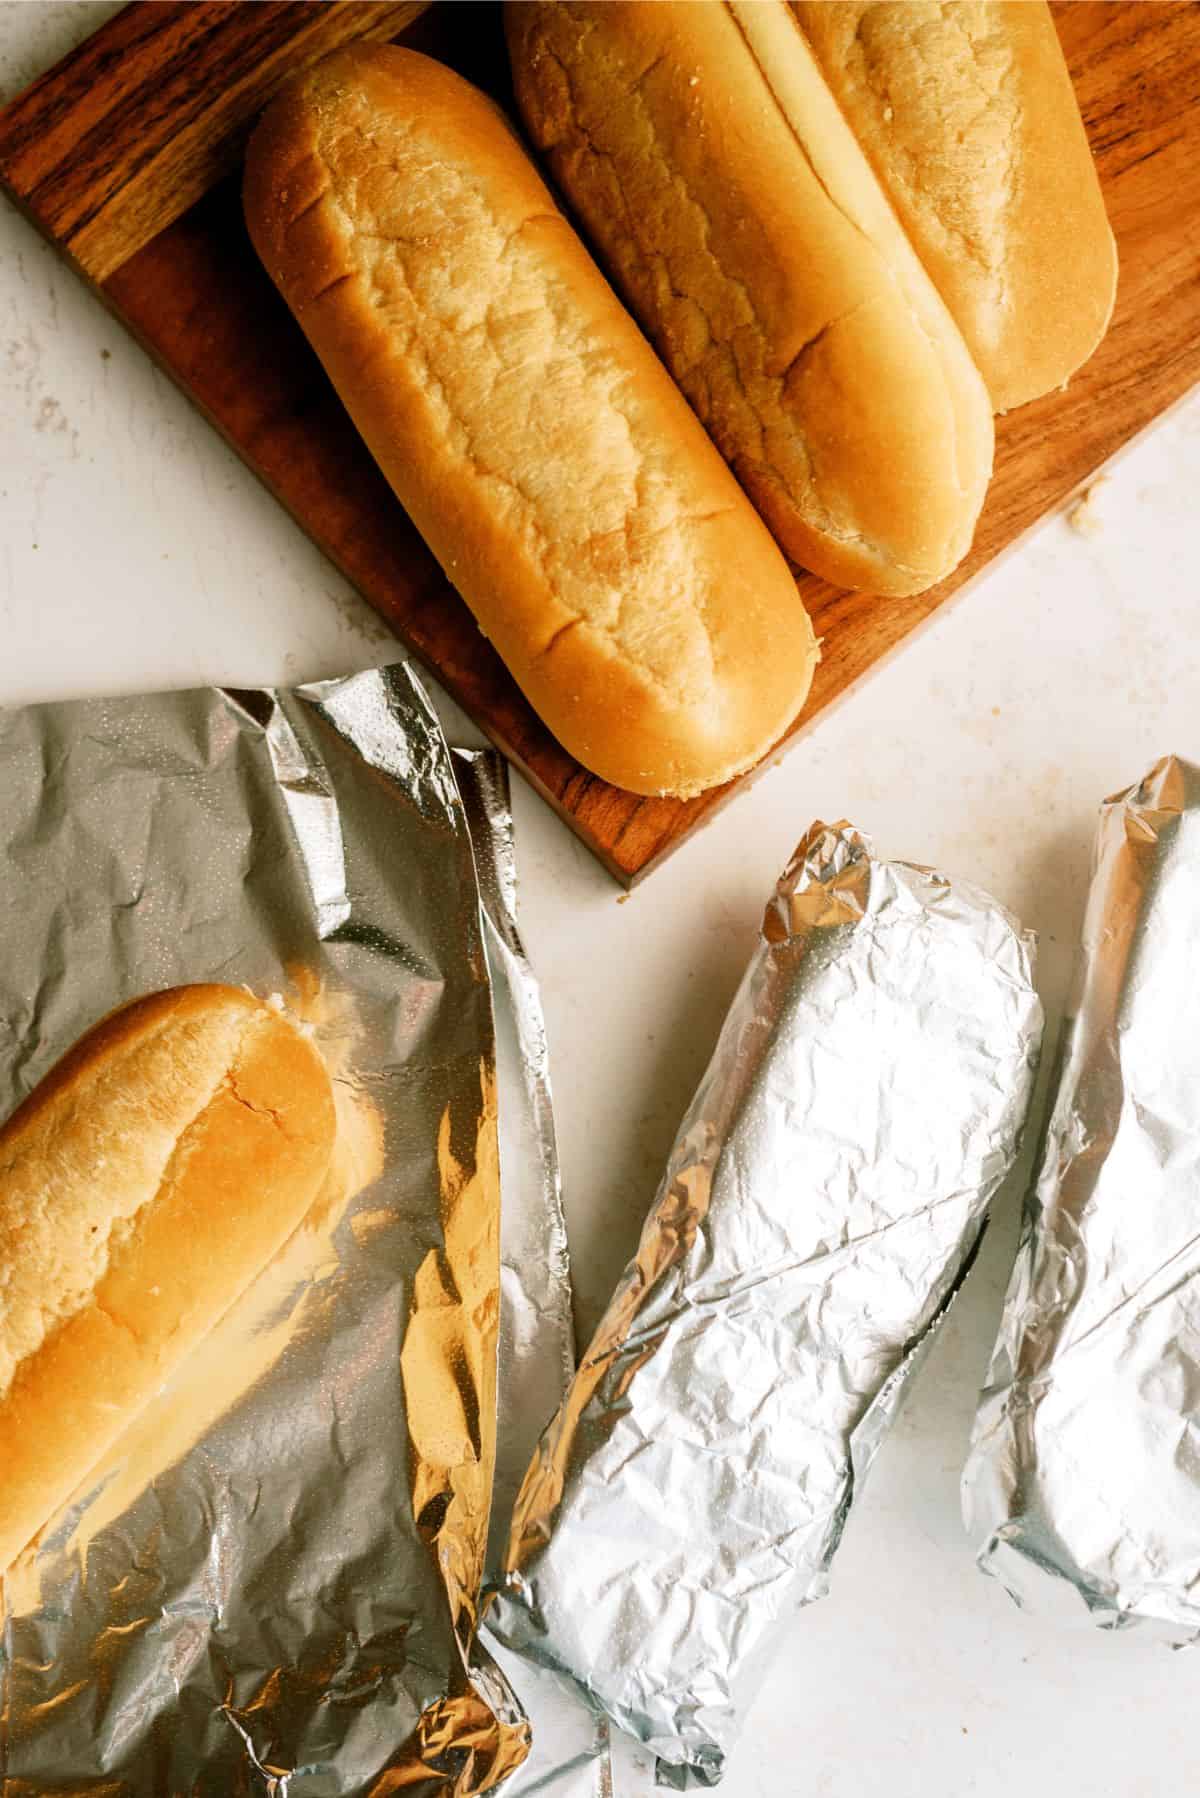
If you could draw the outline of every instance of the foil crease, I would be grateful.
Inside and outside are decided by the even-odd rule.
[[[497,1453],[488,1564],[495,1569],[502,1560],[516,1491],[542,1428],[557,1407],[575,1369],[575,1351],[569,1255],[560,1183],[544,1018],[538,988],[517,927],[516,868],[506,763],[493,751],[456,748],[451,752],[473,845],[482,909],[485,949],[494,1000],[497,1072],[503,1098],[500,1110],[501,1183],[504,1194],[500,1235],[501,1291]]]
[[[518,929],[516,864],[506,762],[492,751],[454,748],[452,754],[473,843],[484,919],[484,940],[493,992],[500,1105],[501,1221],[501,1298],[497,1458],[486,1578],[493,1583],[502,1570],[513,1503],[541,1430],[558,1406],[575,1370],[575,1348],[568,1250],[553,1119],[547,1041],[539,991]],[[488,1645],[518,1695],[533,1729],[529,1756],[504,1785],[507,1798],[612,1798],[607,1726],[553,1676],[519,1660],[491,1637]]]
[[[98,1016],[134,995],[207,978],[278,994],[312,1029],[335,1074],[340,1129],[336,1176],[303,1227],[4,1579],[0,1670],[0,1790],[9,1798],[56,1793],[208,1798],[379,1798],[396,1791],[463,1798],[503,1779],[524,1757],[529,1728],[503,1677],[475,1640],[495,1456],[500,1221],[495,1048],[483,929],[470,840],[448,752],[421,685],[404,665],[289,691],[207,691],[24,708],[0,716],[0,1115],[5,1115]]]
[[[864,838],[844,824],[810,830],[767,904],[760,941],[676,1142],[637,1252],[528,1471],[515,1510],[508,1568],[494,1626],[504,1642],[535,1662],[572,1678],[591,1703],[657,1754],[661,1784],[715,1785],[782,1621],[822,1592],[857,1487],[897,1407],[915,1360],[961,1279],[980,1234],[987,1202],[1011,1164],[1028,1103],[1040,1039],[1041,1008],[1031,982],[1031,942],[989,897],[928,870],[877,859]]]
[[[964,1478],[964,1512],[983,1570],[1001,1580],[1019,1602],[1111,1629],[1139,1624],[1176,1645],[1196,1640],[1200,1627],[1200,769],[1168,755],[1141,781],[1102,805],[1075,989],[1065,1026],[1049,1119]]]

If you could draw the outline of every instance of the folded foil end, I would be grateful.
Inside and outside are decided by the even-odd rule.
[[[871,847],[869,840],[843,820],[831,826],[817,820],[806,833],[781,876],[764,914],[761,937],[768,944],[779,943],[809,930],[852,924],[865,914],[870,885]]]

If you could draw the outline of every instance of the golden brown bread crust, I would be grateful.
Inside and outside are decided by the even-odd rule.
[[[0,1441],[4,1446],[0,1499],[0,1572],[8,1565],[284,1242],[315,1198],[330,1162],[335,1128],[331,1081],[314,1046],[275,1010],[239,988],[200,984],[153,995],[120,1009],[86,1035],[0,1129]]]
[[[908,243],[842,117],[784,0],[706,0],[680,5],[621,0],[511,0],[505,14],[516,92],[526,123],[644,326],[787,554],[830,580],[890,595],[920,591],[948,573],[967,551],[990,473],[993,435],[988,397],[961,337]]]
[[[634,792],[692,793],[724,780],[760,759],[794,719],[806,696],[816,652],[812,632],[786,565],[684,401],[560,213],[511,129],[491,102],[438,62],[397,48],[340,51],[292,84],[269,108],[249,145],[245,181],[246,217],[257,250],[296,314],[388,480],[533,705],[568,749],[590,770]]]
[[[1043,0],[791,0],[825,76],[982,372],[996,410],[1004,411],[1058,387],[1089,357],[1108,327],[1116,290],[1116,251],[1080,114],[1050,12]]]

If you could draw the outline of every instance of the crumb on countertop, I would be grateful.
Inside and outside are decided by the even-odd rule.
[[[1103,533],[1104,524],[1099,498],[1103,490],[1108,484],[1108,478],[1102,476],[1089,485],[1070,507],[1066,521],[1077,534],[1094,539]]]

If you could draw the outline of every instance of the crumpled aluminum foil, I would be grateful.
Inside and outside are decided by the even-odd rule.
[[[1042,1010],[1031,982],[1031,941],[985,894],[924,869],[879,860],[849,826],[812,827],[767,905],[761,939],[679,1136],[636,1253],[527,1474],[514,1517],[509,1570],[494,1626],[503,1640],[533,1661],[572,1676],[593,1704],[659,1755],[659,1781],[678,1787],[715,1784],[782,1619],[822,1593],[854,1493],[895,1410],[914,1361],[960,1281],[980,1233],[987,1203],[1012,1161],[1029,1099],[1040,1038]]]
[[[1178,1645],[1200,1633],[1200,768],[1167,756],[1138,784],[1108,799],[1102,807],[1075,991],[1064,1033],[1050,1118],[964,1476],[964,1509],[982,1569],[1000,1579],[1017,1600],[1113,1629],[1140,1622]]]
[[[4,1116],[97,1016],[132,995],[202,978],[281,993],[310,1024],[336,1072],[343,1154],[323,1204],[5,1580],[0,1672],[0,1783],[9,1798],[64,1792],[135,1798],[467,1794],[503,1777],[523,1756],[528,1730],[518,1704],[473,1635],[491,1498],[500,1277],[495,1065],[491,1001],[471,843],[444,738],[417,679],[404,666],[289,691],[207,691],[27,708],[0,715],[0,1112]],[[555,1287],[565,1328],[561,1223],[546,1215],[542,1239],[555,1257],[535,1306],[541,1328]],[[512,1312],[513,1339],[534,1325]]]

